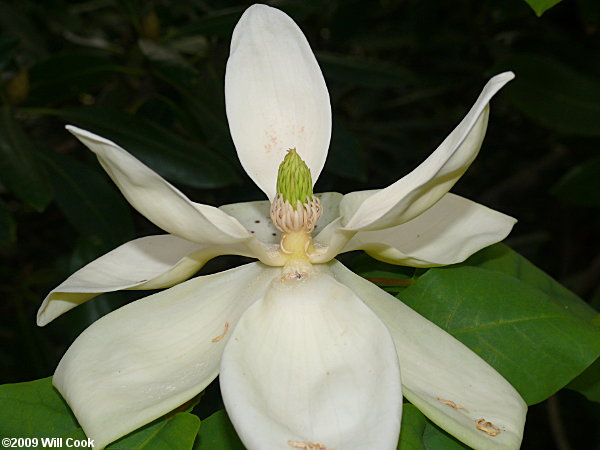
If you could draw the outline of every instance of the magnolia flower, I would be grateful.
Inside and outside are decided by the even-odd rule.
[[[420,268],[457,263],[480,249],[505,238],[516,220],[448,192],[475,158],[485,134],[491,97],[514,76],[506,72],[491,79],[467,115],[431,156],[409,174],[382,190],[313,195],[312,188],[324,164],[330,139],[331,115],[327,88],[314,55],[298,26],[284,12],[259,4],[245,12],[234,30],[225,81],[227,117],[239,158],[248,174],[269,200],[214,207],[195,203],[112,141],[71,126],[66,128],[91,150],[127,199],[138,211],[169,234],[146,237],[126,243],[82,268],[50,293],[37,313],[40,326],[100,293],[126,289],[166,289],[125,306],[96,321],[77,338],[57,366],[53,382],[72,409],[83,430],[100,448],[170,411],[198,394],[219,375],[225,407],[242,441],[249,449],[396,449],[399,434],[403,396],[445,430],[475,448],[519,448],[527,406],[512,386],[471,350],[389,294],[344,267],[333,258],[340,253],[360,249],[381,260]],[[210,258],[224,254],[244,255],[260,260],[224,272],[188,279]]]

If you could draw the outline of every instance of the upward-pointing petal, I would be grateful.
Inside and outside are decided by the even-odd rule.
[[[328,92],[321,71],[305,37],[294,21],[281,11],[264,5],[253,5],[245,11],[233,32],[230,55],[227,65],[225,81],[225,91],[227,115],[232,136],[240,161],[249,175],[272,201],[275,195],[278,167],[288,149],[295,148],[311,170],[313,185],[319,175],[326,159],[331,133],[331,112]]]
[[[106,171],[132,206],[162,229],[170,233],[193,242],[205,244],[230,244],[250,239],[250,233],[234,218],[217,208],[192,202],[181,192],[115,143],[85,130],[72,126],[66,126],[67,130],[73,134],[95,154]]]
[[[401,224],[419,215],[434,204],[447,193],[475,159],[484,138],[488,120],[490,100],[504,85],[514,78],[513,72],[505,72],[494,77],[487,83],[479,97],[469,112],[460,123],[430,156],[412,172],[386,188],[365,197],[365,193],[361,192],[346,195],[340,205],[340,210],[345,211],[343,223],[346,230],[377,230]]]

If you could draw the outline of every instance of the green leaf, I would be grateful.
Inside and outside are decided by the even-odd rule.
[[[203,421],[199,435],[193,450],[243,450],[245,449],[227,415],[224,410],[219,410]]]
[[[414,73],[404,67],[396,65],[392,63],[360,57],[349,57],[323,52],[317,52],[317,59],[325,74],[326,79],[334,80],[348,83],[355,85],[377,88],[394,87],[402,86],[414,82],[416,77]]]
[[[577,391],[584,395],[588,400],[600,403],[600,359],[597,359],[594,363],[570,383],[567,388]]]
[[[552,193],[562,200],[576,205],[587,206],[600,206],[600,157],[590,160],[572,169],[564,176],[559,181],[552,189]]]
[[[398,450],[463,450],[469,448],[435,425],[430,421],[412,404],[406,403],[403,406],[403,411],[400,438],[398,445]]]
[[[28,104],[45,105],[69,99],[79,94],[87,92],[101,85],[110,77],[123,71],[112,62],[106,54],[88,50],[84,52],[66,52],[47,59],[32,67],[29,73],[30,88]]]
[[[545,293],[551,301],[555,303],[565,311],[577,317],[587,321],[592,320],[597,316],[598,312],[572,292],[505,244],[498,243],[480,251],[458,266],[474,266],[507,274]]]
[[[60,111],[59,114],[66,120],[115,142],[163,176],[174,182],[197,188],[216,188],[230,185],[238,181],[238,176],[232,168],[220,155],[213,153],[201,144],[189,142],[146,119],[114,109],[104,108],[73,108]]]
[[[0,385],[0,414],[3,418],[0,422],[0,437],[44,438],[85,439],[85,435],[75,419],[66,403],[52,385],[52,377],[23,383]],[[106,448],[114,450],[159,450],[192,448],[196,436],[201,422],[197,416],[187,413],[177,413],[159,419],[122,438]],[[43,448],[40,441],[37,448]]]
[[[194,415],[186,412],[182,412],[154,422],[141,428],[135,432],[115,442],[107,447],[107,450],[128,450],[137,449],[152,450],[191,449],[200,427],[200,419]]]
[[[15,241],[16,237],[16,223],[12,214],[8,208],[5,202],[0,199],[0,244],[5,244],[10,243]]]
[[[129,206],[107,176],[74,159],[60,154],[49,152],[43,156],[45,162],[49,171],[59,207],[71,224],[83,235],[88,237],[106,251],[115,247],[133,238],[133,225]]]
[[[52,192],[45,173],[35,159],[35,152],[32,144],[22,130],[19,124],[14,120],[8,107],[0,107],[0,181],[15,195],[38,211],[42,211],[52,199]]]
[[[542,289],[533,286],[510,274],[483,267],[458,266],[430,270],[405,290],[399,296],[405,303],[464,343],[499,371],[520,393],[528,404],[534,404],[544,400],[564,386],[594,361],[600,353],[600,330],[592,325],[590,320],[579,318],[579,312],[564,308],[564,298],[554,298]]]
[[[506,94],[511,101],[519,110],[533,121],[551,129],[565,133],[579,135],[599,136],[598,118],[600,114],[600,80],[597,76],[583,75],[556,60],[531,54],[515,54],[507,57],[499,64],[499,68],[513,70],[517,77],[506,89]]]
[[[539,18],[544,12],[562,1],[563,0],[525,0],[534,11]]]
[[[413,405],[405,402],[403,405],[400,437],[397,448],[399,450],[427,450],[423,442],[423,435],[427,422],[427,418]]]
[[[0,385],[0,415],[2,419],[0,423],[0,437],[61,437],[80,429],[68,406],[57,391],[52,387],[52,377],[42,379],[23,383]]]

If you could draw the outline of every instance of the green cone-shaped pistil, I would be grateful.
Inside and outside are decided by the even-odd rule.
[[[300,157],[295,149],[289,149],[283,161],[279,166],[276,191],[296,209],[298,199],[302,204],[306,203],[313,196],[312,185],[310,170],[304,161]]]

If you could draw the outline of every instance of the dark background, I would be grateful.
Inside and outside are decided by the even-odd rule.
[[[90,153],[63,129],[66,123],[77,124],[117,141],[197,201],[214,205],[263,198],[237,162],[224,114],[223,78],[231,31],[248,2],[174,0],[138,2],[132,0],[50,1],[0,1],[0,58],[2,107],[0,118],[0,263],[1,267],[0,336],[1,382],[20,382],[50,376],[67,345],[93,320],[142,293],[117,293],[96,298],[39,330],[35,325],[35,313],[46,293],[79,267],[129,239],[161,232],[127,205]],[[520,219],[507,243],[598,308],[600,264],[597,242],[600,198],[600,47],[599,43],[600,3],[595,0],[565,0],[538,18],[523,0],[433,0],[270,2],[288,13],[303,29],[322,67],[331,95],[334,131],[328,161],[315,190],[343,192],[384,187],[413,169],[439,144],[467,112],[489,77],[510,68],[518,77],[493,100],[488,131],[480,156],[452,191]],[[573,391],[566,390],[530,410],[523,448],[599,448],[598,407]],[[238,261],[223,256],[208,264],[203,273],[220,270]]]

